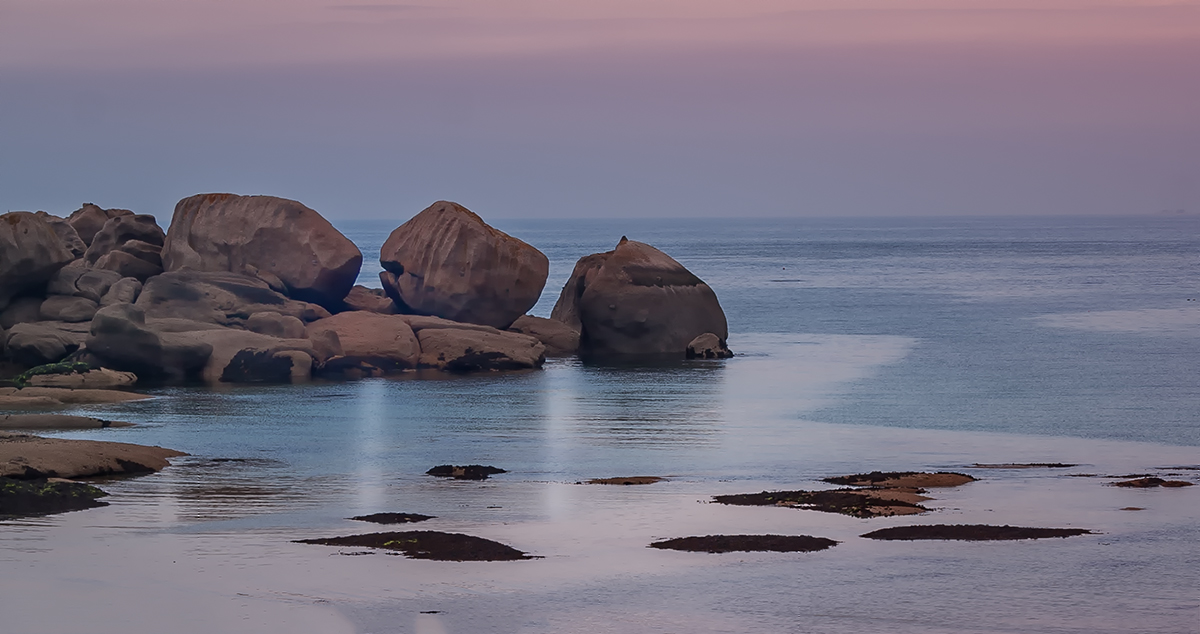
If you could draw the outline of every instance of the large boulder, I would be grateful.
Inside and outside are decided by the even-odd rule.
[[[317,212],[296,201],[267,196],[239,196],[231,194],[203,194],[183,199],[176,206],[163,252],[163,261],[167,272],[189,268],[201,271],[224,271],[255,275],[269,282],[281,283],[289,296],[336,310],[352,287],[361,267],[362,255],[358,248]]]
[[[14,297],[26,292],[38,292],[58,270],[76,257],[64,246],[58,236],[47,222],[33,213],[25,212],[10,212],[0,216],[0,309],[7,307]]]
[[[10,328],[19,323],[32,323],[40,320],[40,307],[44,299],[39,297],[21,297],[14,300],[0,312],[0,327]]]
[[[291,299],[273,290],[260,279],[228,272],[205,272],[190,270],[181,270],[161,274],[147,280],[137,297],[136,304],[149,317],[171,317],[211,323],[226,326],[242,326],[253,314],[261,312],[274,312],[295,317],[306,323],[329,316],[329,312],[317,305]]]
[[[452,320],[506,328],[536,303],[546,282],[549,264],[547,257],[535,248],[488,225],[474,213],[455,203],[440,201],[421,212],[392,232],[381,249],[381,264],[385,270],[381,277],[385,290],[403,312],[437,316]]]
[[[88,262],[94,264],[103,256],[122,247],[128,242],[135,241],[149,245],[161,250],[165,238],[165,234],[153,215],[143,214],[117,216],[107,221],[94,236],[84,256]]]
[[[199,330],[189,333],[190,337],[211,346],[212,352],[200,374],[201,379],[213,384],[220,382],[239,383],[276,383],[301,382],[310,378],[315,354],[312,344],[304,339],[283,339],[248,331],[229,328]]]
[[[580,333],[561,321],[528,315],[524,315],[516,320],[507,330],[531,336],[542,342],[545,347],[547,356],[561,357],[575,355],[579,349]]]
[[[109,220],[121,216],[129,216],[134,215],[132,211],[121,209],[102,209],[98,206],[91,203],[84,203],[82,207],[68,216],[67,221],[75,230],[78,236],[84,244],[90,246],[95,236]]]
[[[422,367],[461,373],[485,371],[531,369],[540,367],[545,361],[545,348],[536,338],[516,333],[444,328],[426,328],[417,333],[421,351],[418,364]]]
[[[6,332],[6,352],[14,362],[29,367],[58,362],[81,347],[87,336],[87,325],[56,322],[19,323]]]
[[[126,277],[114,282],[100,300],[100,307],[116,304],[127,303],[134,303],[139,296],[143,286],[141,282],[135,278]]]
[[[59,295],[50,295],[41,304],[39,308],[39,315],[40,321],[56,321],[74,323],[89,322],[95,314],[98,308],[98,302],[82,297]]]
[[[87,247],[71,224],[66,220],[43,211],[38,211],[34,213],[50,226],[59,239],[62,245],[76,258],[82,257],[86,251]]]
[[[199,340],[191,332],[162,332],[150,329],[143,310],[131,304],[114,304],[100,309],[92,320],[86,344],[88,351],[103,362],[105,367],[132,372],[143,378],[178,380],[196,377],[206,365],[213,351],[213,345]]]
[[[581,334],[580,348],[582,353],[598,355],[660,355],[684,357],[690,343],[704,333],[713,333],[723,346],[728,335],[726,318],[712,289],[671,257],[649,245],[623,238],[612,252],[581,257],[552,312],[552,317],[578,329]]]
[[[381,314],[364,311],[349,311],[311,323],[307,327],[308,338],[315,341],[320,340],[325,332],[334,332],[341,348],[341,357],[332,364],[337,367],[352,365],[366,374],[381,374],[416,368],[421,350],[414,332],[402,316]]]

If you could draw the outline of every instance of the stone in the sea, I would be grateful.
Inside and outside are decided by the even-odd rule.
[[[487,332],[475,330],[444,328],[425,328],[416,333],[420,346],[419,366],[460,373],[500,370],[516,370],[538,368],[545,362],[544,345],[534,337],[510,332]]]
[[[728,335],[726,318],[715,294],[710,287],[676,261],[652,246],[622,238],[614,251],[586,256],[578,261],[553,310],[552,317],[580,331],[580,353],[598,355],[655,355],[684,357],[689,344],[705,333],[715,334],[722,346]]]
[[[330,310],[338,310],[361,269],[362,255],[358,248],[317,212],[296,201],[268,196],[240,196],[232,194],[201,194],[181,200],[176,206],[163,251],[163,260],[167,272],[187,268],[203,271],[224,271],[258,276],[270,284],[282,284],[289,297],[318,304]]]
[[[0,309],[6,308],[14,298],[25,292],[39,292],[56,272],[74,259],[74,255],[63,245],[51,226],[37,215],[27,212],[10,212],[0,216]]]
[[[509,561],[531,559],[534,558],[512,547],[490,540],[468,535],[430,531],[407,531],[402,532],[379,533],[329,538],[298,540],[298,543],[340,546],[366,547],[400,551],[410,558],[446,561]]]
[[[486,224],[480,217],[455,202],[438,201],[393,231],[382,247],[381,263],[385,271],[381,278],[384,288],[402,312],[437,316],[452,320],[506,328],[536,303],[546,282],[549,266],[548,258],[535,248]]]
[[[506,470],[491,466],[477,465],[470,465],[461,466],[451,465],[442,465],[436,466],[427,471],[426,474],[439,477],[447,477],[456,479],[477,480],[485,480],[491,475],[507,473]]]
[[[415,523],[435,519],[435,517],[431,516],[413,513],[389,513],[386,512],[367,515],[351,517],[350,520],[362,521],[381,524],[392,524]]]
[[[580,338],[579,332],[560,321],[527,315],[522,315],[507,330],[531,336],[542,342],[547,356],[557,357],[574,355],[578,351]]]
[[[865,538],[880,540],[954,540],[977,541],[1014,540],[1053,538],[1062,538],[1080,535],[1091,534],[1091,530],[1072,528],[1033,528],[1025,527],[981,525],[915,525],[892,527],[874,531],[861,535]]]
[[[685,355],[689,359],[723,359],[732,357],[733,353],[729,349],[723,340],[713,333],[705,333],[698,336],[688,344]]]
[[[837,541],[825,538],[802,535],[787,536],[783,535],[709,535],[701,536],[677,538],[650,543],[651,548],[713,553],[744,552],[813,552],[827,549],[836,545]]]

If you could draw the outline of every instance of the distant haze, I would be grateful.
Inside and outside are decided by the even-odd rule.
[[[276,195],[299,200],[332,218],[407,218],[437,199],[457,200],[487,218],[1043,214],[1141,214],[1200,208],[1200,1],[1068,0],[607,0],[458,0],[402,3],[289,0],[0,0],[0,211],[36,208],[63,215],[85,202],[156,214],[165,224],[178,198],[209,191]]]

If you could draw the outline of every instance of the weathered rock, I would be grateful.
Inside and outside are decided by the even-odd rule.
[[[81,259],[72,262],[61,269],[50,279],[46,290],[47,294],[82,297],[98,303],[116,281],[122,279],[120,274],[108,270],[89,268],[85,261]]]
[[[138,377],[132,372],[123,372],[106,368],[96,368],[82,373],[37,375],[30,378],[29,385],[36,387],[52,387],[76,389],[112,389],[130,387],[136,383]]]
[[[75,478],[119,474],[149,473],[169,466],[168,458],[187,455],[181,452],[159,447],[89,440],[72,440],[7,433],[0,433],[0,477],[27,479],[50,477]]]
[[[117,250],[130,241],[138,241],[159,247],[163,245],[165,234],[153,215],[144,214],[136,215],[120,215],[108,220],[94,236],[84,256],[87,262],[94,264],[103,256]]]
[[[72,323],[86,322],[91,320],[98,308],[97,302],[87,298],[62,295],[50,295],[41,304],[39,310],[40,321],[56,321]]]
[[[467,330],[480,332],[497,333],[504,332],[499,329],[489,326],[477,324],[460,322],[433,316],[411,315],[402,315],[401,318],[416,332],[427,329],[448,329]]]
[[[75,258],[79,258],[83,256],[88,246],[81,240],[76,231],[67,220],[47,213],[43,211],[38,211],[34,213],[49,225],[54,232],[58,237],[63,247],[70,251]]]
[[[705,333],[693,339],[688,345],[685,356],[689,359],[723,359],[733,357],[733,353],[728,347],[723,339],[712,333]]]
[[[277,312],[259,312],[251,315],[247,320],[245,326],[247,330],[257,333],[284,339],[301,339],[306,337],[306,328],[304,323],[296,317],[281,314]]]
[[[460,373],[484,371],[529,369],[541,367],[545,359],[545,347],[536,338],[516,333],[504,332],[494,333],[460,329],[430,329],[420,330],[417,335],[421,350],[419,366]]]
[[[506,328],[536,303],[546,282],[549,264],[546,256],[533,247],[488,225],[474,213],[452,202],[440,201],[421,212],[392,232],[381,249],[381,264],[389,275],[381,276],[385,290],[402,312],[443,317],[451,320]]]
[[[580,336],[578,331],[574,330],[561,321],[537,317],[529,315],[523,315],[514,322],[507,330],[531,336],[542,342],[546,349],[546,356],[573,356],[578,351]]]
[[[203,194],[183,199],[176,206],[163,254],[166,270],[173,271],[188,268],[197,270],[255,274],[264,279],[270,274],[286,287],[288,295],[294,298],[319,304],[331,310],[339,308],[358,275],[363,257],[358,248],[315,211],[295,201],[267,196],[239,196],[231,194]]]
[[[134,239],[121,244],[118,249],[123,252],[127,253],[147,262],[161,269],[163,264],[161,254],[162,250],[162,246],[140,240]]]
[[[578,262],[553,311],[552,317],[571,326],[580,325],[582,353],[600,355],[666,355],[683,357],[690,342],[705,333],[713,333],[722,341],[728,337],[726,318],[711,288],[675,260],[649,245],[623,238],[614,251],[584,257]]]
[[[125,277],[120,279],[112,284],[109,289],[103,296],[100,301],[100,306],[104,307],[116,304],[130,304],[135,302],[138,298],[142,289],[142,283],[135,278],[129,277]]]
[[[339,336],[336,331],[329,329],[310,331],[306,328],[306,332],[316,354],[315,358],[318,364],[324,364],[331,358],[344,356],[344,351],[341,345]]]
[[[14,298],[25,292],[39,291],[58,270],[74,259],[72,253],[64,247],[54,230],[45,220],[30,212],[10,212],[0,216],[0,309],[6,308]]]
[[[344,301],[346,311],[362,311],[383,314],[395,314],[399,312],[395,304],[382,289],[370,289],[356,284],[349,292]]]
[[[157,332],[147,327],[145,313],[133,304],[115,304],[99,310],[91,323],[90,335],[86,344],[89,352],[102,360],[108,368],[134,372],[140,377],[161,378],[171,380],[180,380],[199,374],[212,354],[213,346],[195,338],[192,333]]]
[[[402,316],[381,314],[363,311],[342,312],[340,314],[308,324],[307,331],[310,339],[320,338],[325,331],[335,333],[346,363],[364,363],[379,369],[382,374],[416,367],[421,351],[418,341],[411,328]]]
[[[119,250],[114,250],[103,255],[94,264],[94,268],[115,272],[121,277],[131,277],[143,282],[162,273],[162,268],[126,252]]]
[[[78,349],[86,338],[86,324],[73,325],[61,322],[19,323],[7,331],[6,346],[9,357],[15,362],[30,367],[57,362]]]
[[[243,383],[255,382],[278,383],[306,380],[310,377],[315,353],[310,342],[304,339],[282,339],[244,330],[226,328],[188,332],[191,338],[209,345],[212,351],[201,373],[201,378],[210,383],[226,382]]]
[[[133,211],[121,209],[103,209],[91,203],[87,203],[67,217],[67,222],[75,229],[78,236],[85,244],[90,246],[94,237],[110,219],[122,216],[133,216]]]
[[[11,328],[17,324],[37,322],[40,318],[40,308],[43,297],[22,297],[14,300],[0,313],[0,327]]]
[[[179,270],[156,275],[145,283],[135,304],[149,317],[174,317],[225,325],[241,326],[252,314],[260,312],[273,312],[294,317],[306,322],[328,317],[328,311],[318,305],[290,299],[272,289],[263,281],[243,275],[226,272],[205,272],[189,270]]]

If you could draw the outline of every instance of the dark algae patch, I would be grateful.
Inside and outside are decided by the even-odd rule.
[[[1062,538],[1093,533],[1089,530],[1070,528],[1032,528],[1026,527],[982,525],[914,525],[882,529],[863,534],[862,537],[879,540],[954,540],[977,541],[1016,540],[1051,538],[1057,537]]]
[[[476,480],[482,480],[486,479],[491,475],[507,473],[506,470],[491,466],[479,465],[467,465],[463,466],[449,465],[441,465],[431,468],[425,474],[440,477],[445,477],[457,479]]]
[[[506,561],[532,559],[535,558],[504,544],[482,538],[462,534],[433,531],[407,531],[378,533],[319,539],[297,540],[297,543],[357,547],[366,547],[397,551],[411,558],[445,561]]]
[[[719,553],[760,551],[767,552],[813,552],[827,549],[837,544],[835,540],[820,537],[806,536],[762,535],[710,535],[677,538],[651,543],[652,548],[697,552]]]
[[[823,491],[766,491],[758,493],[713,496],[714,501],[723,504],[743,506],[780,506],[837,513],[863,518],[891,515],[920,513],[928,509],[912,501],[894,498],[891,491],[872,489],[838,489]]]
[[[370,522],[380,524],[394,524],[415,523],[424,521],[434,519],[434,516],[411,513],[376,513],[374,514],[351,517],[351,520]]]
[[[108,505],[97,499],[109,495],[96,487],[81,483],[56,481],[51,482],[44,479],[20,480],[9,478],[0,478],[0,517],[21,517],[45,515],[94,508]]]
[[[1142,477],[1120,482],[1113,483],[1112,486],[1129,488],[1153,488],[1160,487],[1173,488],[1193,486],[1193,483],[1181,480],[1165,480],[1161,478],[1152,476],[1150,477]]]

